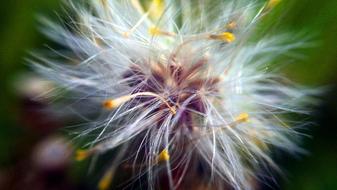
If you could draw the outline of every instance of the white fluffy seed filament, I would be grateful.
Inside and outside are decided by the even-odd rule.
[[[234,121],[230,123],[223,127],[216,128],[212,130],[208,130],[206,134],[205,135],[211,132],[219,130],[226,130],[234,128],[238,125],[244,123],[249,122],[249,117],[250,117],[248,113],[244,112],[235,117]]]
[[[109,110],[114,109],[127,102],[134,98],[143,96],[148,97],[154,97],[160,99],[170,110],[173,115],[177,114],[176,113],[176,109],[169,104],[163,97],[157,94],[150,92],[141,92],[137,93],[120,97],[115,99],[109,99],[103,102],[103,107]]]
[[[149,12],[148,12],[144,14],[143,15],[138,21],[129,31],[122,33],[123,36],[127,38],[143,23],[147,18],[149,14]]]
[[[144,10],[139,0],[131,0],[131,4],[139,13],[144,14]]]
[[[175,33],[162,30],[158,27],[154,26],[151,26],[148,31],[151,36],[166,36],[173,37],[177,35]]]
[[[142,16],[138,21],[129,31],[125,32],[122,33],[123,36],[127,38],[150,16],[160,18],[162,14],[163,10],[162,9],[163,2],[160,0],[153,0],[150,7],[147,11],[148,12],[144,13],[144,10],[139,0],[133,0],[132,3],[132,4],[142,15]],[[150,35],[151,33],[150,31],[155,31],[154,33],[160,35],[174,36],[176,34],[168,32],[159,30],[158,31],[157,26],[155,30],[150,28],[149,30]]]

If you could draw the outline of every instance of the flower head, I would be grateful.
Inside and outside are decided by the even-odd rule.
[[[88,122],[78,131],[79,137],[94,137],[85,149],[79,150],[76,157],[80,160],[112,150],[117,152],[113,158],[113,165],[109,167],[99,183],[99,189],[107,189],[117,171],[132,170],[135,178],[146,176],[148,188],[154,188],[163,183],[167,183],[170,189],[176,189],[183,186],[190,179],[197,179],[213,187],[221,189],[225,186],[230,186],[235,189],[252,189],[251,181],[257,174],[260,166],[269,165],[276,166],[270,157],[270,147],[277,147],[291,151],[299,150],[291,140],[297,134],[282,117],[287,112],[305,112],[301,106],[306,100],[306,92],[291,84],[268,68],[270,62],[294,48],[301,47],[303,42],[286,43],[286,35],[252,40],[256,23],[268,13],[279,1],[270,1],[266,3],[258,3],[244,0],[214,1],[202,0],[197,3],[193,1],[153,0],[143,4],[139,1],[91,0],[86,5],[70,3],[74,10],[71,21],[64,27],[48,22],[47,35],[65,47],[60,53],[38,58],[45,63],[37,66],[39,72],[72,93],[65,96],[74,98],[73,110]]]

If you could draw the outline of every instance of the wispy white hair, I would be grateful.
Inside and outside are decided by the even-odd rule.
[[[299,135],[290,124],[299,125],[295,122],[288,122],[283,115],[290,113],[308,113],[304,106],[308,102],[307,91],[293,84],[270,68],[280,56],[290,58],[289,51],[304,46],[303,42],[291,42],[287,34],[257,39],[253,39],[257,22],[266,15],[275,1],[260,3],[256,1],[240,0],[215,1],[201,0],[197,1],[181,0],[154,1],[144,5],[137,1],[91,0],[85,3],[68,2],[72,10],[62,25],[47,21],[46,35],[62,46],[62,50],[36,56],[37,71],[60,86],[53,94],[61,95],[59,89],[70,91],[63,94],[64,99],[75,101],[69,106],[87,122],[77,132],[78,136],[94,139],[87,144],[89,154],[100,154],[113,149],[118,151],[114,165],[131,165],[135,173],[135,178],[145,175],[148,180],[148,188],[155,188],[162,175],[160,171],[165,171],[170,189],[175,189],[190,176],[197,176],[215,188],[222,189],[227,185],[235,189],[253,189],[252,180],[262,166],[270,165],[277,168],[270,156],[270,148],[277,147],[294,153],[300,150],[292,141]],[[183,80],[176,78],[180,71],[185,74]],[[203,167],[204,173],[198,174],[198,167]],[[114,170],[124,168],[116,166],[108,170]],[[103,102],[107,103],[103,107],[112,109],[100,109]],[[87,117],[88,113],[95,112],[94,116]],[[165,154],[162,160],[157,159]]]

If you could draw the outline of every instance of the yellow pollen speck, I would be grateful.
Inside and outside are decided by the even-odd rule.
[[[249,120],[249,114],[247,113],[242,113],[236,117],[235,120],[237,122],[248,122]]]
[[[107,190],[111,184],[113,176],[113,174],[112,170],[110,170],[106,172],[99,182],[98,187],[99,190]]]
[[[151,27],[150,27],[148,31],[150,35],[155,36],[162,34],[162,32],[158,27],[154,26],[153,26]]]
[[[235,41],[236,38],[234,34],[230,32],[223,32],[222,34],[214,35],[210,35],[211,40],[212,39],[219,40],[227,41],[225,42],[230,43],[234,41]]]
[[[130,32],[123,32],[122,35],[123,37],[128,38],[130,36]]]
[[[266,6],[267,9],[269,9],[273,8],[278,5],[281,1],[282,0],[269,0]]]
[[[162,162],[167,161],[170,159],[170,156],[168,151],[166,147],[165,149],[162,150],[158,156],[158,162]]]
[[[78,161],[82,161],[89,157],[90,156],[90,152],[86,150],[79,150],[76,152],[75,159]]]
[[[221,39],[229,43],[234,41],[236,39],[234,34],[229,32],[225,32],[220,35],[220,39]]]

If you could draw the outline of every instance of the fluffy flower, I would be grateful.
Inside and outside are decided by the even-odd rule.
[[[113,165],[109,167],[99,183],[99,189],[108,189],[112,179],[117,173],[131,170],[135,180],[146,177],[148,189],[157,188],[166,184],[171,189],[188,189],[188,182],[205,184],[213,188],[253,189],[252,180],[257,177],[260,168],[269,165],[277,168],[270,157],[270,147],[276,147],[292,152],[299,150],[292,140],[298,133],[291,127],[283,116],[289,112],[306,113],[302,106],[307,100],[305,91],[292,84],[268,67],[281,55],[287,55],[290,50],[304,46],[302,42],[289,42],[286,35],[253,39],[256,25],[279,1],[272,1],[261,3],[243,0],[214,1],[202,0],[198,1],[156,0],[143,3],[139,1],[91,0],[86,3],[69,3],[72,10],[69,15],[70,21],[60,25],[47,21],[46,34],[62,46],[60,51],[37,56],[36,67],[40,73],[60,86],[53,94],[62,95],[60,89],[68,91],[63,96],[67,101],[74,100],[68,106],[86,122],[76,129],[78,136],[92,140],[77,153],[76,158],[80,160],[114,150]]]

